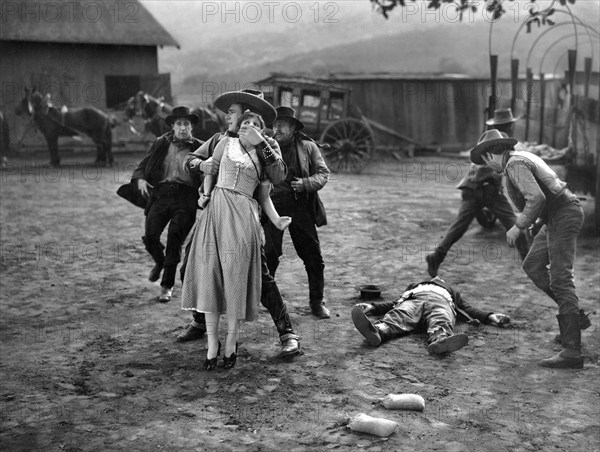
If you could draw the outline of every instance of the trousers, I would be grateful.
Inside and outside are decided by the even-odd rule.
[[[414,331],[422,326],[426,327],[427,332],[430,336],[438,330],[441,329],[449,335],[453,334],[454,328],[456,321],[456,314],[452,304],[435,294],[420,293],[414,298],[410,298],[396,304],[392,310],[388,311],[382,319],[376,323],[376,327],[382,331],[385,335],[391,338],[397,337]]]
[[[293,219],[289,227],[290,237],[298,257],[303,260],[309,283],[309,300],[311,304],[319,304],[323,301],[324,285],[324,265],[318,233],[305,199],[280,203],[274,200],[275,207],[280,216],[289,216]],[[282,244],[284,231],[277,229],[270,221],[264,225],[265,239],[265,247],[267,263],[270,273],[274,276],[279,264],[280,258],[283,254]]]
[[[569,202],[555,209],[550,207],[547,225],[542,228],[535,237],[532,246],[523,263],[523,269],[534,284],[552,298],[557,303],[560,315],[577,313],[579,309],[579,302],[574,280],[573,267],[575,258],[577,236],[583,224],[584,216],[579,200],[575,198]]]
[[[142,239],[147,250],[157,264],[164,268],[161,286],[170,288],[174,286],[176,274],[176,268],[181,259],[181,248],[195,221],[198,195],[196,189],[182,184],[160,184],[157,189],[152,203],[146,216],[145,225],[145,234]],[[166,247],[161,243],[161,235],[168,224]]]

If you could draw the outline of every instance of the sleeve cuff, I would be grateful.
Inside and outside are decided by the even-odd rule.
[[[526,215],[521,213],[522,214],[518,214],[515,224],[519,229],[523,230],[528,228],[533,223]]]

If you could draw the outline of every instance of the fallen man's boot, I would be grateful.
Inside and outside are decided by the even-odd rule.
[[[556,316],[559,324],[560,335],[562,339],[563,350],[553,357],[539,361],[538,365],[542,367],[555,368],[572,368],[579,369],[583,368],[583,357],[581,354],[581,337],[580,318],[581,312],[568,314],[560,314]]]
[[[441,330],[438,330],[431,339],[427,349],[430,354],[439,355],[456,351],[462,348],[468,344],[468,337],[465,333],[456,334],[451,336]]]
[[[205,329],[193,326],[191,324],[187,326],[185,331],[180,334],[176,337],[176,342],[187,342],[199,339],[203,337],[206,333]]]
[[[363,311],[358,307],[354,307],[351,312],[352,319],[354,324],[356,328],[365,338],[370,345],[375,347],[379,346],[382,342],[382,338],[379,331],[367,317]]]

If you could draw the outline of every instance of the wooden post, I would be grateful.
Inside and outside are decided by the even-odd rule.
[[[595,201],[595,220],[596,234],[600,236],[600,89],[598,95],[598,102],[596,108],[595,114],[597,131],[596,140],[596,150],[595,154],[596,160],[596,174],[595,195],[594,193]]]
[[[540,79],[539,78],[540,90],[540,122],[539,133],[538,144],[543,144],[544,140],[543,135],[544,137],[544,127],[545,93],[545,74],[541,72],[539,75]]]
[[[571,105],[574,106],[575,94],[574,86],[575,84],[575,74],[576,68],[577,50],[575,49],[568,49],[568,79],[570,91],[571,99]]]
[[[530,118],[531,106],[531,100],[533,88],[532,86],[533,82],[533,75],[531,69],[527,67],[526,74],[526,113],[525,117],[526,121],[525,126],[525,141],[528,141],[529,129]]]
[[[491,93],[489,97],[488,110],[488,119],[493,118],[496,107],[496,99],[497,101],[496,93],[497,75],[498,55],[490,55],[491,84]]]
[[[518,88],[518,79],[519,59],[511,59],[511,84],[512,88],[511,107],[513,114],[516,114],[516,102],[518,94],[519,89]]]
[[[576,98],[574,86],[575,86],[575,73],[576,69],[577,49],[568,49],[568,72],[567,76],[570,90],[570,104],[569,121],[569,125],[573,124],[571,139],[573,146],[573,152],[577,155],[577,124],[576,122],[572,124],[574,120],[574,109],[577,107],[576,102]]]
[[[584,60],[584,97],[589,97],[589,88],[591,77],[592,62],[592,58],[587,56]]]

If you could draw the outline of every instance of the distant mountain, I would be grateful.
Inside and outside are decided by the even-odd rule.
[[[223,11],[208,15],[207,4],[219,8],[222,3],[206,2],[144,2],[181,44],[181,49],[162,49],[159,55],[161,72],[171,72],[173,92],[179,96],[196,95],[200,102],[210,102],[211,94],[239,88],[252,82],[266,77],[272,72],[305,72],[320,76],[333,72],[388,72],[403,73],[426,72],[450,72],[489,77],[489,47],[490,23],[478,16],[461,22],[446,20],[430,20],[432,16],[408,17],[399,13],[387,21],[371,11],[369,0],[320,2],[318,12],[312,2],[302,2],[302,20],[295,22],[277,15],[277,10],[273,11],[273,22],[269,21],[264,9],[259,24],[248,21],[249,12],[237,8],[244,8],[245,2],[228,2],[229,15],[219,16]],[[522,21],[512,18],[512,10],[492,27],[492,51],[499,55],[498,73],[500,77],[509,77],[511,47],[516,36],[514,56],[520,59],[520,71],[525,72],[525,59],[537,37],[548,28],[535,28],[528,35],[524,28],[516,35]],[[572,11],[597,30],[600,13],[600,0],[578,0]],[[540,61],[549,45],[562,35],[573,33],[564,27],[558,27],[537,43],[530,59],[530,66],[537,74]],[[573,37],[568,37],[546,56],[543,70],[548,73],[554,70],[557,62],[575,42]],[[582,58],[592,53],[585,30],[580,27],[578,68],[582,66]],[[324,23],[325,7],[330,4],[338,5],[333,22]],[[554,20],[559,23],[569,19],[557,14]],[[566,58],[562,58],[561,72],[566,66]],[[598,70],[598,56],[594,60],[594,69]],[[320,20],[314,20],[317,12]]]

